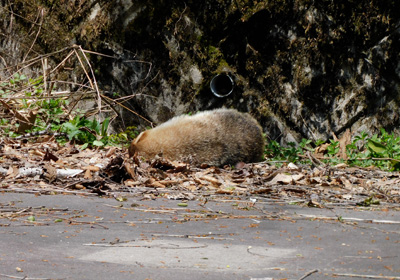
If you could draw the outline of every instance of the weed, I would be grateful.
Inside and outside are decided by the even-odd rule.
[[[339,141],[337,141],[330,139],[330,144],[327,148],[327,152],[330,157],[334,157],[339,151]]]
[[[395,171],[400,170],[400,137],[388,133],[382,128],[380,134],[376,134],[371,137],[365,132],[356,135],[350,144],[346,146],[346,154],[348,159],[344,160],[339,157],[340,146],[338,141],[330,139],[327,147],[325,157],[321,160],[328,164],[333,165],[344,162],[352,166],[358,166],[362,167],[375,166],[381,169],[386,170]],[[307,151],[315,151],[312,147],[317,147],[323,144],[322,140],[313,143],[309,140],[303,139],[297,146],[292,143],[288,143],[287,147],[282,147],[275,141],[269,141],[266,148],[265,153],[266,157],[272,160],[284,160],[294,162],[308,163],[303,155]]]
[[[371,196],[365,199],[365,200],[358,203],[356,204],[359,206],[369,207],[373,205],[379,205],[380,203],[380,201],[379,200],[374,198],[374,195],[371,195]]]
[[[106,145],[108,141],[107,131],[109,123],[109,119],[107,118],[100,124],[96,119],[90,120],[84,117],[78,115],[74,119],[69,122],[64,123],[61,127],[61,131],[66,133],[70,141],[75,141],[82,144],[82,150],[90,146],[95,146],[100,147]]]
[[[132,140],[137,137],[139,133],[137,129],[137,127],[133,126],[129,127],[127,127],[127,129],[123,132],[116,134],[110,135],[109,138],[109,144],[119,145],[120,144],[127,144]]]
[[[111,144],[127,143],[129,139],[133,139],[137,134],[136,127],[130,128],[126,132],[110,137],[106,133],[111,119],[107,118],[100,124],[96,119],[90,120],[84,117],[82,113],[80,113],[78,109],[71,113],[76,115],[72,120],[68,120],[67,116],[69,101],[63,98],[50,98],[50,95],[44,95],[47,91],[45,89],[43,77],[41,76],[35,79],[31,79],[22,74],[16,73],[6,81],[1,82],[0,87],[0,98],[13,96],[15,100],[20,101],[12,104],[15,110],[26,112],[25,113],[34,111],[36,116],[34,120],[34,124],[24,131],[21,131],[27,133],[41,131],[47,129],[54,131],[60,131],[66,133],[69,140],[81,144],[83,149],[90,146],[100,147]],[[4,118],[0,120],[0,133],[9,137],[13,137],[20,136],[15,131],[19,126],[18,122],[9,118]],[[60,137],[56,140],[61,143],[65,142],[65,138]]]
[[[315,150],[311,147],[316,145],[310,140],[302,139],[298,145],[292,142],[288,142],[287,147],[282,147],[279,143],[273,140],[267,142],[265,153],[265,157],[277,161],[287,161],[291,162],[304,161],[304,154],[308,151],[313,152]],[[322,143],[319,140],[318,143]],[[306,159],[305,162],[309,162]]]
[[[299,158],[298,154],[299,154],[301,148],[299,149],[295,147],[297,146],[293,143],[288,143],[288,147],[281,147],[278,142],[272,140],[267,143],[265,150],[265,157],[270,158],[274,160],[285,160],[293,162],[298,160]]]

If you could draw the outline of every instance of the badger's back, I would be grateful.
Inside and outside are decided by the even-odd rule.
[[[238,162],[252,162],[261,161],[264,147],[264,142],[261,128],[255,119],[246,113],[241,113],[232,109],[218,109],[216,110],[200,112],[192,116],[183,115],[174,118],[153,129],[144,132],[137,137],[132,143],[129,151],[131,155],[136,152],[146,157],[151,158],[158,154],[162,154],[163,157],[173,160],[180,160],[198,165],[202,163],[219,166],[227,164],[234,164]]]

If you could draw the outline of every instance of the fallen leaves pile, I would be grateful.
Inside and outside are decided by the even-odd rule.
[[[344,166],[318,166],[286,164],[279,168],[272,162],[245,164],[239,164],[234,168],[228,167],[224,168],[212,167],[199,168],[183,163],[171,162],[160,157],[148,162],[138,158],[128,158],[126,151],[113,147],[97,150],[86,149],[81,151],[71,144],[61,147],[49,136],[40,136],[34,143],[22,140],[3,139],[0,143],[0,190],[5,191],[43,194],[67,194],[111,196],[122,200],[126,196],[138,196],[142,199],[156,199],[160,197],[177,200],[205,200],[209,197],[222,196],[237,199],[245,197],[255,198],[260,197],[291,203],[302,204],[314,207],[328,207],[338,205],[372,207],[376,205],[390,205],[394,207],[400,202],[400,174],[396,172],[386,172],[376,169],[369,169]]]

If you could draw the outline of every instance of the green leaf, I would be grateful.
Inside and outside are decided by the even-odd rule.
[[[104,120],[102,124],[101,131],[101,136],[106,136],[107,134],[107,132],[110,120],[111,119],[108,118],[104,119]]]
[[[104,143],[102,141],[96,140],[94,142],[93,140],[93,145],[99,147],[104,146]]]
[[[82,150],[86,149],[89,145],[89,143],[86,143],[82,145],[81,148]]]
[[[363,201],[356,203],[358,206],[370,207],[368,206],[375,205],[379,205],[380,203],[381,202],[377,199],[374,199],[374,196],[370,196],[372,197],[367,198]]]
[[[81,133],[82,132],[78,129],[76,130],[74,130],[68,133],[68,138],[71,140],[77,135]]]
[[[30,216],[26,219],[31,222],[37,221],[36,220],[35,216]]]
[[[77,126],[76,126],[73,124],[69,122],[65,123],[64,122],[63,127],[64,129],[74,131],[72,130],[76,130],[78,129]]]
[[[88,127],[95,131],[97,133],[95,134],[100,134],[100,125],[95,118],[92,122],[90,122]]]
[[[374,152],[380,154],[384,154],[386,151],[386,146],[382,144],[371,139],[368,139],[368,143],[367,144],[369,149],[370,149]]]

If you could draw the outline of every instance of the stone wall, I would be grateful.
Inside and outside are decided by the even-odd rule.
[[[391,131],[399,127],[400,43],[400,2],[395,0],[371,1],[313,1],[309,0],[243,1],[208,0],[204,1],[164,1],[160,0],[142,1],[119,0],[107,1],[35,1],[1,1],[1,63],[9,65],[24,57],[28,48],[33,47],[27,57],[47,53],[77,44],[88,50],[100,53],[90,55],[101,90],[108,94],[116,93],[130,97],[129,107],[155,123],[160,123],[178,114],[224,106],[250,112],[258,118],[269,138],[284,142],[303,139],[326,139],[349,128],[355,133],[362,130],[372,133],[381,127]],[[220,72],[228,72],[235,80],[236,85],[233,93],[225,98],[217,98],[210,92],[209,81]],[[125,122],[147,124],[131,113],[123,112]],[[54,64],[63,58],[53,56]]]

